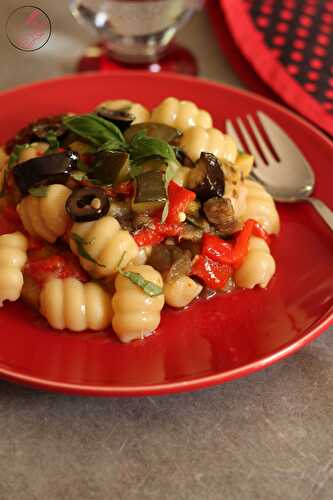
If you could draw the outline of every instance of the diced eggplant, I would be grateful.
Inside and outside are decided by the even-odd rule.
[[[136,186],[135,199],[135,203],[150,202],[163,202],[167,199],[164,181],[162,172],[158,170],[154,170],[143,173],[139,175],[135,178]]]
[[[108,198],[103,189],[97,187],[91,188],[84,187],[73,191],[67,200],[66,205],[66,210],[74,222],[86,222],[96,220],[107,214],[109,209],[110,203]]]
[[[148,137],[150,137],[163,140],[169,143],[174,143],[181,137],[182,133],[177,129],[168,125],[159,123],[147,122],[143,122],[138,124],[135,124],[128,128],[124,134],[124,136],[127,142],[130,142],[135,135],[140,131],[145,130]]]
[[[47,185],[55,183],[60,183],[65,184],[71,172],[76,169],[78,155],[72,151],[68,151],[63,153],[56,153],[39,157],[33,158],[24,162],[20,163],[13,168],[13,175],[17,186],[23,196],[27,195],[30,188],[42,185]]]
[[[208,200],[204,203],[203,208],[205,214],[209,222],[210,222],[217,228],[220,233],[224,235],[228,235],[232,234],[235,230],[237,225],[237,221],[235,215],[233,206],[231,200],[228,198],[221,198],[215,197]]]
[[[195,166],[191,171],[187,179],[187,187],[195,192],[199,200],[203,202],[213,197],[223,197],[225,186],[224,174],[219,161],[215,155],[206,152],[202,152],[200,157]]]
[[[89,170],[88,176],[93,179],[98,180],[102,184],[107,185],[119,183],[127,179],[129,175],[129,156],[127,153],[114,151],[110,152],[104,151],[96,155],[94,163]]]
[[[113,110],[103,106],[97,109],[97,115],[105,119],[111,121],[115,125],[123,132],[129,128],[131,124],[135,119],[135,115],[126,110]]]

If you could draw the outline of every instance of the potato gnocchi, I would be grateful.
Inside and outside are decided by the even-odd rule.
[[[121,342],[127,343],[150,336],[159,326],[164,305],[178,309],[188,307],[200,297],[206,297],[214,293],[231,293],[234,288],[266,288],[275,274],[276,264],[270,248],[271,236],[279,233],[280,221],[274,201],[261,185],[250,178],[254,158],[247,153],[238,151],[235,140],[214,126],[210,113],[189,101],[168,97],[151,111],[139,103],[124,99],[104,101],[92,112],[80,115],[68,114],[46,117],[29,124],[0,149],[0,180],[2,196],[0,206],[0,303],[22,299],[39,311],[53,328],[75,332],[113,330]]]

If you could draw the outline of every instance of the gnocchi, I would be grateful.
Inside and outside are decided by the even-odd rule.
[[[30,194],[22,199],[17,207],[17,211],[25,228],[31,236],[42,238],[51,243],[55,242],[58,237],[64,234],[69,223],[70,219],[66,211],[65,206],[67,199],[71,193],[71,190],[65,186],[58,184],[52,184],[47,187],[45,196],[39,197]]]
[[[27,239],[21,232],[16,232],[9,234],[0,235],[0,308],[5,300],[15,301],[20,297],[23,284],[23,278],[22,269],[27,259]]]
[[[70,240],[70,248],[79,257],[82,267],[93,276],[99,278],[108,276],[117,272],[118,266],[124,267],[133,259],[137,256],[139,250],[135,241],[128,231],[122,229],[118,221],[114,217],[106,216],[94,221],[74,224],[71,231],[74,235],[78,235],[82,240],[82,244],[94,262],[81,255],[79,251],[77,242],[72,237]]]
[[[112,316],[111,296],[98,284],[93,282],[83,283],[74,278],[67,278],[65,279],[52,279],[46,282],[41,290],[40,299],[40,312],[47,320],[52,327],[61,330],[66,328],[73,331],[78,332],[88,329],[95,330],[102,330],[111,324]]]
[[[206,129],[198,125],[185,129],[180,141],[180,148],[182,148],[192,161],[196,161],[199,159],[202,152],[208,152],[214,154],[220,161],[223,160],[234,162],[237,156],[237,146],[234,140],[228,135],[224,134],[219,130],[215,128],[208,128]]]
[[[173,97],[168,97],[161,102],[155,109],[153,109],[150,121],[169,125],[179,129],[179,130],[183,131],[189,127],[199,126],[205,129],[208,129],[212,127],[212,120],[211,116],[207,111],[200,109],[192,102],[184,100],[179,100]]]
[[[114,330],[122,342],[127,343],[133,340],[142,339],[153,332],[160,323],[160,313],[163,307],[165,300],[163,292],[157,296],[152,297],[144,293],[144,291],[122,274],[118,274],[115,281],[115,293],[112,300],[112,305],[114,313],[112,324]],[[163,286],[163,281],[161,275],[152,267],[148,265],[130,265],[125,270],[137,273],[145,279],[161,287]]]
[[[265,289],[275,272],[276,268],[275,261],[270,252],[269,246],[267,244],[263,239],[255,237],[251,237],[249,243],[248,253],[240,267],[235,271],[235,279],[236,285],[242,288],[253,288],[257,285]]]
[[[253,219],[260,223],[267,232],[269,234],[278,234],[280,227],[280,219],[273,199],[269,193],[264,188],[264,187],[257,182],[247,179],[246,178],[244,185],[247,191],[246,200],[246,207],[243,214],[243,220]]]

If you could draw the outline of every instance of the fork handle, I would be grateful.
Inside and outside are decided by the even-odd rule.
[[[333,232],[333,212],[325,203],[318,199],[313,197],[308,197],[303,199],[306,201],[310,203],[316,210],[322,218],[327,224]]]

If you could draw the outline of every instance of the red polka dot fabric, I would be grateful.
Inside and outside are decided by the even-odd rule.
[[[333,1],[323,0],[220,0],[227,24],[236,44],[256,72],[282,99],[333,136]]]

